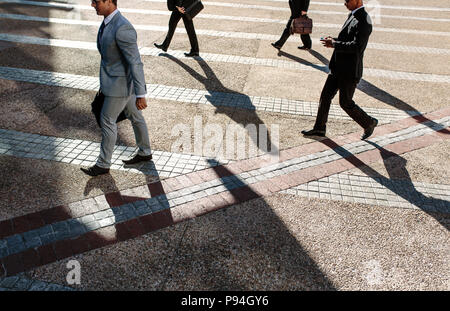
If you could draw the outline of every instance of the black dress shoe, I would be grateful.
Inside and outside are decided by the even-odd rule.
[[[192,52],[192,51],[188,53],[184,53],[185,56],[188,57],[192,57],[199,56],[199,52]]]
[[[130,165],[138,163],[145,161],[149,161],[152,160],[152,155],[144,156],[142,156],[138,154],[136,154],[132,159],[126,160],[122,160],[126,165]]]
[[[167,48],[165,47],[161,44],[154,43],[154,46],[159,49],[161,49],[165,52],[167,52]]]
[[[310,47],[302,46],[298,46],[298,49],[303,50],[309,50],[312,48]]]
[[[317,136],[324,137],[326,132],[324,131],[326,130],[319,130],[314,129],[310,130],[302,130],[301,133],[306,136]]]
[[[109,173],[109,169],[100,167],[96,165],[93,166],[86,169],[84,168],[80,168],[84,173],[90,176],[96,176]]]
[[[277,43],[271,43],[271,45],[275,48],[279,50],[281,50],[282,47],[281,46],[276,44]]]
[[[373,134],[374,130],[378,123],[378,120],[374,118],[373,117],[372,122],[365,130],[363,135],[361,139],[364,140],[368,138]]]

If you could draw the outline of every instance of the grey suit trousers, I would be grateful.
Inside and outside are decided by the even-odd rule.
[[[143,156],[151,154],[151,151],[147,126],[141,111],[138,110],[136,106],[136,95],[132,95],[127,97],[114,97],[106,96],[102,109],[100,118],[102,139],[100,149],[100,154],[98,159],[96,165],[103,168],[110,168],[112,155],[117,138],[117,125],[116,120],[121,111],[124,110],[127,118],[131,121],[135,136],[136,143],[139,149],[138,154]]]

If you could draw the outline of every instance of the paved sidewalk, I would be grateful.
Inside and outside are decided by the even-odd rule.
[[[269,44],[278,39],[290,14],[286,0],[204,1],[205,8],[194,21],[201,49],[199,58],[183,57],[190,46],[184,27],[179,24],[167,54],[152,46],[163,41],[170,13],[164,0],[120,0],[119,9],[136,27],[148,90],[148,108],[143,111],[149,129],[154,161],[127,168],[122,161],[135,153],[134,133],[128,121],[121,122],[110,174],[90,179],[79,170],[95,163],[101,137],[89,105],[99,86],[98,75],[99,56],[94,43],[101,19],[85,0],[51,1],[0,0],[0,197],[0,291],[147,290],[450,290],[450,215],[450,152],[450,73],[449,4],[442,0],[424,4],[417,0],[379,0],[380,11],[375,10],[370,0],[365,4],[376,23],[365,54],[364,76],[355,93],[354,101],[380,122],[370,139],[361,141],[362,129],[333,100],[325,138],[309,139],[299,132],[312,127],[332,50],[320,46],[319,37],[338,32],[348,13],[342,2],[312,1],[309,14],[314,20],[313,49],[308,52],[298,50],[299,36],[291,36],[280,52]],[[80,264],[81,284],[69,285],[67,263],[74,259]],[[247,146],[226,144],[240,138]]]

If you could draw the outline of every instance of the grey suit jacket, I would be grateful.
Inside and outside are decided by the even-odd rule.
[[[129,96],[133,94],[138,95],[142,95],[146,94],[146,87],[143,66],[137,44],[137,35],[135,30],[129,21],[118,12],[106,26],[104,29],[101,41],[97,35],[97,46],[101,55],[100,76],[100,89],[106,96],[119,97]]]

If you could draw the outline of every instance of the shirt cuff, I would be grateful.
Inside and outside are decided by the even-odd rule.
[[[142,95],[136,95],[136,98],[145,98],[146,96],[146,94]]]

